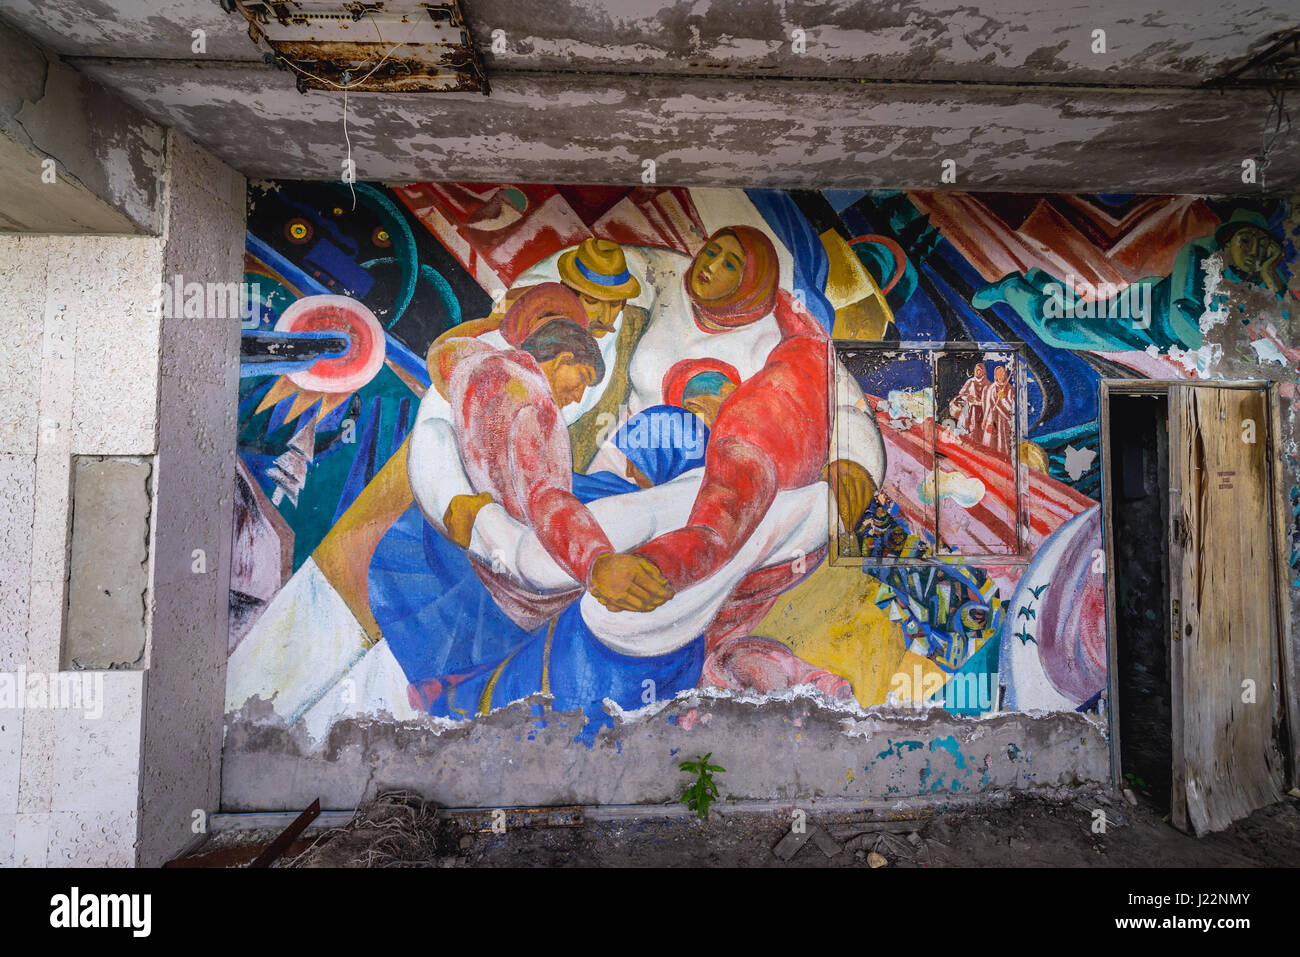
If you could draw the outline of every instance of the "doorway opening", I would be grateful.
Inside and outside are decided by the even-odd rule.
[[[1112,394],[1109,412],[1109,510],[1115,606],[1114,627],[1117,672],[1113,679],[1118,698],[1112,704],[1122,732],[1118,757],[1120,783],[1146,795],[1165,813],[1170,809],[1172,770],[1172,706],[1170,656],[1169,581],[1169,479],[1168,396],[1162,393]]]
[[[1103,527],[1106,582],[1111,775],[1114,785],[1131,788],[1167,812],[1172,825],[1199,835],[1217,830],[1282,797],[1300,762],[1294,730],[1300,711],[1290,639],[1289,591],[1280,452],[1280,406],[1277,385],[1262,381],[1214,382],[1103,380],[1100,391]]]

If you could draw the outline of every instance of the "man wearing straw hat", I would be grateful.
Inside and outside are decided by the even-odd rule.
[[[451,337],[482,337],[490,344],[502,349],[507,346],[500,334],[500,324],[515,302],[539,285],[557,280],[577,296],[588,319],[587,330],[600,347],[606,370],[602,381],[593,384],[583,401],[564,410],[573,446],[575,471],[584,472],[597,451],[604,424],[616,422],[620,407],[627,401],[630,385],[628,365],[648,322],[648,310],[641,304],[629,305],[629,301],[642,298],[643,285],[629,268],[624,250],[618,242],[592,237],[565,251],[529,268],[516,279],[516,285],[498,301],[487,318],[465,322],[439,336],[429,352]]]

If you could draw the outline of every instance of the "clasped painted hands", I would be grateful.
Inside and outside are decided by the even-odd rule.
[[[589,589],[593,597],[611,611],[650,612],[667,601],[676,594],[658,568],[648,559],[628,554],[607,553],[598,556],[591,568]],[[443,516],[443,524],[450,539],[462,548],[469,548],[473,526],[479,511],[495,500],[487,492],[474,495],[458,495],[452,498]]]
[[[591,568],[589,591],[594,598],[612,612],[626,611],[649,612],[668,601],[675,593],[656,565],[647,559],[631,554],[606,553],[597,557]]]
[[[476,495],[457,495],[452,498],[443,516],[443,524],[449,538],[462,548],[469,548],[472,530],[478,513],[483,507],[494,502],[490,493],[484,492]]]

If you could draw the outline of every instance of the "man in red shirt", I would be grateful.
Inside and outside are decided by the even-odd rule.
[[[477,511],[494,500],[513,518],[533,529],[540,543],[555,562],[611,610],[649,611],[671,598],[674,590],[649,560],[633,555],[617,554],[594,516],[572,492],[572,455],[568,431],[559,409],[581,399],[587,388],[604,376],[604,360],[591,335],[574,320],[553,317],[535,330],[514,350],[498,350],[472,339],[450,339],[441,344],[435,360],[444,377],[458,447],[467,478],[477,494],[455,496],[443,516],[443,525],[456,543],[467,548]]]

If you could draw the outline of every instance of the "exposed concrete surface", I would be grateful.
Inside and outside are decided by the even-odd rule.
[[[0,230],[18,232],[156,234],[161,230],[162,205],[161,178],[164,130],[136,112],[108,91],[37,47],[12,28],[0,22],[0,58],[7,66],[0,78]]]
[[[136,457],[76,456],[73,467],[73,496],[66,631],[63,658],[63,668],[79,670],[142,667],[146,648],[152,461]]]
[[[644,72],[751,72],[756,74],[984,80],[1047,79],[1065,82],[1200,82],[1253,49],[1270,33],[1296,22],[1294,6],[1233,0],[1110,0],[1089,4],[1045,4],[1038,0],[982,0],[958,6],[939,0],[830,0],[813,4],[799,0],[550,0],[525,4],[510,0],[461,0],[472,37],[491,73],[512,69],[609,70]],[[261,52],[248,38],[245,21],[207,0],[0,0],[0,15],[62,54],[135,58],[260,60]],[[1093,52],[1093,30],[1106,29],[1106,53]],[[205,53],[194,53],[194,30],[203,30]],[[804,31],[802,52],[795,50],[795,29]]]
[[[219,791],[239,328],[237,317],[162,320],[153,309],[162,282],[238,282],[243,273],[244,178],[177,135],[169,144],[168,175],[152,184],[170,207],[159,238],[0,236],[0,272],[8,297],[0,367],[0,475],[8,481],[0,509],[0,606],[7,615],[0,636],[0,670],[102,679],[102,715],[37,706],[0,709],[0,864],[74,863],[96,866],[161,863],[195,839],[193,810],[216,808]],[[151,541],[145,583],[153,582],[147,617],[135,582],[133,629],[113,629],[114,640],[130,635],[131,652],[109,656],[134,660],[147,671],[59,672],[66,586],[78,549],[69,547],[75,457],[130,456],[151,471],[152,499],[144,499],[138,473],[129,497],[139,523],[128,537],[136,549]],[[109,567],[124,560],[122,548],[101,542],[85,556]],[[74,575],[74,602],[83,579]],[[134,568],[141,555],[125,556]]]
[[[652,159],[658,184],[795,187],[926,188],[1243,193],[1258,190],[1241,180],[1241,162],[1259,152],[1271,100],[1264,89],[1210,93],[1200,85],[1261,52],[1275,33],[1300,23],[1300,10],[1233,0],[1139,0],[1054,8],[1032,0],[985,0],[955,8],[938,0],[653,0],[570,0],[527,5],[505,0],[467,0],[462,7],[489,74],[493,94],[357,94],[349,98],[349,122],[358,174],[362,179],[640,184]],[[212,0],[45,0],[0,0],[0,15],[65,56],[80,71],[118,92],[151,118],[180,130],[227,163],[251,177],[338,179],[345,156],[342,96],[336,92],[297,93],[294,73],[264,64],[238,15],[225,15]],[[1279,190],[1300,185],[1298,138],[1287,127],[1274,145],[1268,181]],[[956,161],[956,180],[941,180],[943,160]]]
[[[237,392],[240,330],[237,316],[163,319],[161,329],[157,471],[153,549],[153,587],[149,665],[143,735],[139,863],[148,867],[163,863],[196,839],[194,810],[209,813],[218,808],[228,627],[228,597],[234,485]],[[170,134],[169,201],[161,270],[164,282],[231,283],[242,279],[245,236],[245,179],[181,136]]]
[[[1242,161],[1257,154],[1269,104],[1265,91],[1153,91],[914,85],[693,77],[518,75],[493,80],[493,95],[358,94],[349,98],[349,134],[359,179],[641,184],[651,159],[658,184],[838,188],[918,188],[1235,193],[1260,189],[1242,183]],[[162,117],[249,177],[338,179],[346,157],[342,97],[326,92],[297,93],[290,76],[263,65],[81,61],[78,68],[115,89],[150,116]],[[1275,189],[1300,183],[1300,132],[1284,128],[1272,154],[1266,180]],[[944,160],[956,162],[954,182],[943,181]]]
[[[680,762],[708,752],[725,768],[729,799],[816,802],[832,800],[875,801],[1003,788],[1030,788],[1104,781],[1109,769],[1104,728],[1082,714],[1008,714],[980,720],[956,718],[935,710],[921,715],[828,708],[816,698],[792,694],[775,700],[702,691],[616,719],[589,747],[575,741],[583,716],[548,713],[534,717],[531,699],[444,731],[435,721],[399,723],[378,719],[337,722],[319,750],[300,732],[258,723],[253,704],[228,718],[222,804],[224,810],[300,810],[319,797],[323,808],[350,808],[381,790],[404,788],[447,807],[676,802],[681,790]]]

